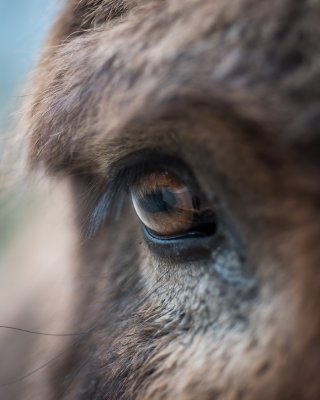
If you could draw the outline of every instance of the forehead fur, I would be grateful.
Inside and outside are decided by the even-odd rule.
[[[68,40],[77,36],[88,30],[96,28],[102,24],[122,17],[132,9],[133,9],[140,0],[69,0],[66,5],[64,12],[53,30],[53,41],[58,42]]]
[[[319,102],[320,90],[320,30],[319,26],[320,4],[319,0],[272,0],[264,3],[248,0],[215,1],[186,0],[154,1],[150,2],[89,0],[70,2],[54,29],[51,43],[56,45],[47,50],[36,74],[38,89],[30,103],[28,130],[32,138],[30,157],[33,162],[44,160],[50,168],[56,169],[77,164],[85,165],[89,154],[93,158],[105,140],[129,131],[132,126],[161,120],[166,118],[189,119],[194,122],[209,113],[222,118],[245,122],[256,125],[256,138],[268,135],[276,143],[303,143],[308,151],[318,154],[320,110]]]

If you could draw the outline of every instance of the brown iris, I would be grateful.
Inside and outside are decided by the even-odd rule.
[[[145,226],[151,231],[159,236],[172,236],[184,234],[190,230],[193,225],[195,217],[199,212],[195,200],[189,187],[177,176],[171,172],[165,170],[159,171],[151,172],[138,179],[131,189],[131,194],[134,207],[137,214]]]

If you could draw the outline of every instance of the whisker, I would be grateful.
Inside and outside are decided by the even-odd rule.
[[[22,381],[38,372],[48,366],[55,363],[55,362],[70,350],[78,344],[83,337],[83,336],[81,337],[56,356],[52,358],[40,366],[32,370],[21,376],[20,377],[7,382],[0,383],[0,388],[12,385],[18,383],[22,382]]]
[[[95,331],[95,329],[99,326],[99,322],[101,322],[100,317],[97,320],[89,330],[87,331],[76,333],[66,333],[58,334],[54,333],[52,334],[44,332],[40,332],[14,327],[2,325],[0,328],[5,329],[14,330],[19,332],[32,334],[45,336],[62,337],[70,337],[74,336],[78,338],[69,346],[64,350],[57,355],[38,367],[15,379],[6,382],[0,383],[0,388],[6,387],[15,384],[19,383],[54,363],[73,348],[80,343],[82,339],[83,339]],[[161,277],[155,281],[155,287],[154,287],[148,291],[141,301],[136,304],[131,311],[132,317],[140,307],[142,305],[150,298],[158,286],[156,285],[161,281]],[[114,305],[108,310],[108,314],[112,314],[116,305]],[[76,373],[79,372],[81,371],[76,370]],[[89,362],[89,359],[86,361]]]
[[[64,350],[57,355],[46,362],[40,366],[15,379],[6,382],[0,383],[0,388],[6,387],[15,384],[19,383],[43,369],[54,363],[65,354],[68,352],[78,344],[86,337],[92,333],[93,333],[95,329],[99,326],[100,319],[99,317],[89,330],[85,331],[81,333],[63,334],[54,334],[44,333],[7,326],[0,326],[5,329],[16,330],[22,332],[33,334],[37,334],[47,336],[56,336],[60,337],[67,336],[78,336],[78,338],[69,346]],[[109,313],[112,313],[114,307],[110,308]]]
[[[44,336],[61,337],[68,337],[85,335],[87,332],[83,331],[85,332],[67,333],[51,333],[35,331],[24,329],[16,327],[8,326],[4,325],[0,325],[0,329],[3,329],[17,331],[22,333],[26,333],[31,334]]]

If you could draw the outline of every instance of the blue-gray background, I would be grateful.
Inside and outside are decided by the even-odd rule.
[[[15,98],[23,95],[22,87],[27,77],[28,71],[30,71],[37,58],[46,34],[55,15],[61,4],[62,0],[0,0],[0,134],[7,130],[10,123],[10,115],[14,111]]]
[[[20,188],[20,184],[14,185],[14,190],[7,190],[7,184],[11,185],[10,173],[14,173],[14,165],[6,163],[7,148],[3,146],[5,137],[10,137],[14,130],[16,122],[15,114],[17,110],[20,97],[25,95],[24,86],[30,72],[38,59],[44,40],[53,21],[64,0],[0,0],[0,273],[3,269],[5,250],[10,248],[10,243],[14,241],[15,236],[27,221],[30,214],[29,210],[33,209],[35,201],[26,194],[26,190]]]

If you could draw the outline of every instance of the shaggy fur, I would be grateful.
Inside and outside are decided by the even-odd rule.
[[[316,0],[153,0],[70,0],[54,27],[35,76],[25,124],[29,158],[32,168],[45,168],[48,174],[67,177],[72,191],[79,233],[76,293],[72,299],[73,330],[83,332],[77,339],[71,338],[58,362],[46,369],[47,395],[43,399],[235,400],[316,400],[320,398],[318,371],[320,367],[319,239],[320,117],[320,1]],[[217,255],[214,262],[223,259],[219,271],[207,257],[168,257],[147,243],[129,200],[124,197],[121,211],[116,218],[108,218],[100,206],[107,202],[109,185],[119,178],[118,170],[130,168],[143,159],[177,159],[190,170],[211,204],[217,204],[230,237],[224,253]],[[242,260],[237,283],[227,277],[233,256]],[[15,399],[27,398],[29,389],[25,387]],[[88,226],[97,218],[101,220],[92,231]]]

